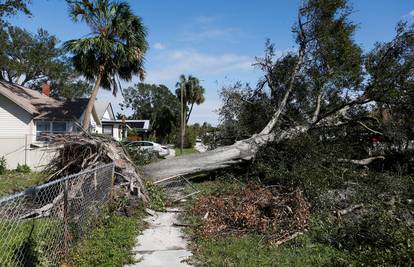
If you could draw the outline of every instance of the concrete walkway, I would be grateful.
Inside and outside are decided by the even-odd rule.
[[[180,266],[191,266],[182,261],[192,255],[191,252],[186,249],[187,243],[180,227],[174,226],[174,223],[178,223],[178,218],[179,213],[175,210],[171,210],[168,212],[156,212],[154,216],[149,216],[144,220],[148,223],[148,227],[137,239],[137,245],[134,249],[135,256],[137,263],[128,266],[132,267],[139,266],[167,266],[171,267]]]

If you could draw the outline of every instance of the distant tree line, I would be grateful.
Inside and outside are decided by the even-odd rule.
[[[163,143],[173,143],[180,144],[181,110],[181,85],[184,93],[183,97],[184,109],[183,107],[184,120],[184,127],[185,131],[191,131],[185,137],[185,147],[194,145],[197,134],[188,126],[188,122],[193,109],[194,105],[199,105],[204,102],[204,94],[205,90],[200,84],[199,80],[193,76],[187,76],[181,75],[180,80],[177,84],[176,94],[174,95],[169,88],[163,85],[140,83],[128,88],[124,90],[124,101],[121,105],[122,108],[131,108],[134,113],[127,118],[132,119],[146,119],[150,120],[151,132],[154,140]]]

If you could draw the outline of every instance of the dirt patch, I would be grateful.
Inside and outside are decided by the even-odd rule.
[[[266,240],[276,244],[280,244],[288,240],[306,230],[308,225],[309,213],[309,205],[303,196],[302,192],[298,190],[290,193],[280,193],[276,190],[254,184],[250,184],[239,191],[230,194],[216,195],[206,197],[199,200],[195,205],[192,212],[203,219],[200,227],[198,229],[198,234],[204,237],[219,235],[241,235],[251,233],[263,234]]]

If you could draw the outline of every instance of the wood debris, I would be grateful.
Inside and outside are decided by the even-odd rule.
[[[306,230],[310,214],[309,205],[300,190],[289,193],[280,193],[256,184],[250,184],[243,189],[237,192],[223,195],[215,195],[206,197],[199,200],[194,207],[192,212],[202,218],[201,225],[198,230],[200,236],[231,235],[238,236],[250,233],[255,233],[264,235],[266,240],[276,245],[282,244],[296,237]]]

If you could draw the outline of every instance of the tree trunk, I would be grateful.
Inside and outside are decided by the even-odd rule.
[[[86,108],[84,112],[84,114],[82,126],[85,131],[88,131],[90,126],[90,116],[92,112],[96,99],[97,95],[99,91],[101,81],[102,77],[102,72],[101,70],[97,77],[92,93],[90,97]]]
[[[242,162],[253,158],[260,147],[272,141],[280,141],[286,139],[292,138],[297,135],[308,130],[310,126],[299,126],[276,134],[275,133],[263,134],[257,134],[247,139],[239,141],[232,145],[222,147],[203,153],[177,157],[168,160],[164,160],[144,166],[144,176],[155,181],[175,176],[196,174],[227,167],[233,164]]]
[[[186,113],[186,118],[185,122],[186,120],[186,126],[188,123],[189,119],[192,112],[192,111],[194,104],[195,103],[192,103],[189,111],[187,115]]]

